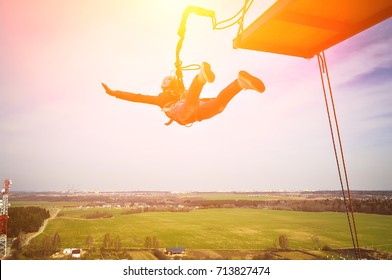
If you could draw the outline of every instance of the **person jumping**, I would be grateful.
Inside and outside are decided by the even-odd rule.
[[[214,98],[200,98],[203,87],[207,82],[212,83],[215,79],[215,75],[212,70],[209,63],[203,62],[201,65],[200,71],[194,78],[188,90],[185,89],[180,81],[176,77],[172,76],[165,77],[161,84],[162,92],[156,96],[143,94],[112,90],[104,83],[102,83],[106,93],[117,98],[133,102],[155,105],[161,108],[170,119],[167,125],[175,121],[181,125],[188,125],[198,121],[209,119],[222,112],[235,95],[244,90],[254,90],[263,93],[265,90],[264,82],[245,71],[239,71],[237,78],[226,87]]]

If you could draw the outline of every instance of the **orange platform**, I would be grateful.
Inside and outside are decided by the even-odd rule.
[[[362,31],[392,16],[392,0],[279,0],[267,10],[234,39],[233,44],[234,48],[238,48],[296,56],[307,58],[311,58],[317,54]]]

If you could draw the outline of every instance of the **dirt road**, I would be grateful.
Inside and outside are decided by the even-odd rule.
[[[32,239],[36,237],[43,232],[46,227],[48,222],[56,217],[60,211],[60,209],[58,208],[52,210],[55,210],[53,211],[49,211],[51,212],[51,216],[47,219],[46,219],[42,225],[39,230],[31,235],[28,236],[25,240],[23,246],[25,246],[29,244]]]

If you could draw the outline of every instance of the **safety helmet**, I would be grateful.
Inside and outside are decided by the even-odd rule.
[[[168,76],[164,78],[161,85],[162,89],[165,89],[163,90],[170,88],[170,87],[174,87],[176,85],[178,81],[176,77],[174,76]]]

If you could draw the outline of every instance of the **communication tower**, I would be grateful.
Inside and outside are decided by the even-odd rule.
[[[12,183],[12,181],[8,179],[4,179],[4,186],[2,190],[2,198],[0,202],[1,209],[0,216],[0,257],[2,257],[6,256],[7,246],[7,242],[8,220],[8,209],[9,205],[8,198],[9,190]]]

